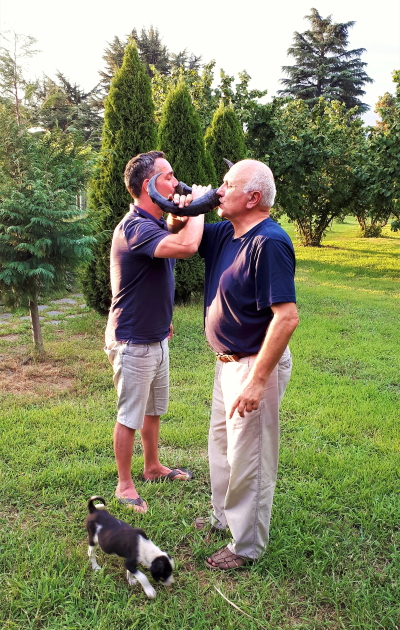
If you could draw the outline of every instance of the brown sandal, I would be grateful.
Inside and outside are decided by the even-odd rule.
[[[213,570],[224,570],[235,569],[245,567],[249,560],[230,551],[228,547],[224,547],[213,554],[207,559],[204,561],[207,567]]]

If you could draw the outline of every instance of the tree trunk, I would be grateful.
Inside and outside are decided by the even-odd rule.
[[[366,219],[364,215],[356,215],[357,220],[360,226],[360,228],[362,232],[365,231],[366,227]]]
[[[40,355],[44,355],[44,348],[41,329],[39,317],[38,307],[36,298],[29,299],[29,306],[30,312],[32,333],[35,349]]]

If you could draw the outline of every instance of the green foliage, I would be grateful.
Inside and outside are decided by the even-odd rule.
[[[152,69],[154,73],[152,80],[152,92],[155,105],[155,113],[157,122],[160,122],[166,98],[168,94],[182,82],[184,82],[190,94],[192,102],[199,116],[203,134],[210,123],[215,109],[218,103],[218,99],[215,95],[211,87],[214,79],[214,74],[215,60],[203,65],[201,73],[199,68],[195,67],[187,67],[180,65],[173,66],[170,75],[167,76],[159,71],[154,66]]]
[[[37,41],[34,37],[19,35],[15,33],[7,33],[7,35],[2,35],[3,39],[8,43],[8,47],[4,46],[0,46],[0,102],[6,102],[11,105],[14,115],[20,126],[27,117],[26,106],[29,102],[33,92],[37,89],[37,84],[26,80],[23,73],[23,61],[33,56],[38,52],[34,47]]]
[[[60,72],[56,72],[57,81],[44,77],[43,81],[39,84],[35,93],[36,106],[32,115],[34,123],[48,130],[57,127],[66,132],[79,132],[85,142],[89,142],[92,147],[98,149],[100,145],[101,128],[104,120],[98,113],[98,104],[99,86],[95,86],[91,91],[85,93],[77,84],[73,84]]]
[[[63,289],[75,268],[85,259],[90,258],[90,247],[94,239],[88,235],[89,226],[76,204],[76,196],[87,181],[90,171],[89,150],[57,130],[50,133],[31,134],[24,128],[19,127],[4,106],[0,104],[0,180],[1,186],[0,209],[0,286],[3,300],[9,305],[26,304],[31,299],[57,289]]]
[[[303,245],[319,246],[326,230],[333,219],[342,216],[345,209],[351,204],[356,182],[356,170],[364,135],[361,120],[354,116],[354,110],[346,111],[345,105],[337,102],[329,103],[321,98],[310,112],[303,100],[289,101],[274,109],[274,115],[270,120],[269,164],[275,176],[277,187],[277,205],[295,223],[300,241]]]
[[[400,217],[400,71],[395,71],[392,76],[396,87],[396,94],[390,98],[383,98],[378,105],[378,111],[381,115],[382,120],[380,124],[370,130],[369,138],[370,148],[370,170],[368,180],[369,189],[372,200],[372,209],[369,214],[380,218],[381,222],[386,223],[392,215],[395,219],[391,225],[394,230],[398,229]]]
[[[164,74],[168,74],[170,67],[169,53],[167,47],[162,44],[161,37],[158,29],[151,26],[148,31],[143,27],[139,36],[135,28],[131,31],[131,36],[136,42],[141,62],[145,65],[146,71],[149,76],[153,76],[152,66],[156,67],[158,71]]]
[[[267,553],[247,571],[204,574],[204,558],[230,541],[230,537],[192,529],[194,518],[208,515],[210,490],[207,456],[207,440],[215,358],[204,339],[202,306],[198,303],[174,309],[175,333],[170,343],[171,378],[170,405],[160,427],[160,461],[167,466],[183,465],[195,471],[191,483],[143,483],[143,453],[138,439],[131,470],[137,488],[151,509],[143,516],[125,508],[115,501],[116,467],[111,441],[116,398],[110,366],[102,349],[105,319],[84,308],[81,317],[43,328],[50,362],[12,369],[11,357],[23,363],[29,332],[24,321],[9,341],[4,335],[0,340],[3,363],[0,407],[2,482],[0,501],[0,618],[4,629],[99,630],[229,630],[395,630],[399,616],[399,435],[398,424],[400,352],[398,341],[398,262],[400,238],[386,228],[384,241],[357,239],[355,222],[350,219],[327,233],[327,248],[296,248],[298,301],[301,311],[301,323],[290,343],[296,367],[282,402],[280,463]],[[175,559],[176,582],[169,590],[156,583],[157,598],[148,601],[140,585],[128,586],[122,559],[96,552],[102,571],[92,571],[87,555],[87,539],[83,524],[88,496],[102,494],[111,513],[135,527],[142,527],[153,541]],[[9,391],[25,368],[31,377],[22,381],[23,390]],[[252,618],[233,609],[220,592]]]
[[[154,109],[151,97],[150,81],[139,58],[135,42],[131,41],[126,47],[122,66],[116,73],[111,83],[110,91],[106,100],[101,152],[97,171],[90,185],[89,200],[91,215],[97,226],[99,237],[92,262],[87,271],[84,281],[84,290],[89,304],[101,313],[108,312],[111,300],[111,294],[109,274],[109,259],[112,234],[117,224],[129,209],[129,204],[132,200],[125,187],[123,174],[127,162],[137,154],[154,149],[156,144],[156,129],[154,121]]]
[[[157,121],[161,119],[163,107],[167,96],[170,91],[183,81],[186,85],[191,97],[192,103],[199,115],[203,133],[204,134],[210,125],[214,114],[221,100],[227,106],[232,106],[244,131],[257,114],[259,106],[258,99],[264,96],[268,91],[249,90],[250,75],[245,71],[238,74],[240,81],[233,90],[232,84],[234,80],[234,76],[228,76],[222,69],[220,73],[221,79],[219,85],[213,90],[215,60],[203,65],[201,73],[197,66],[193,68],[182,66],[173,67],[171,73],[167,76],[155,71],[152,80],[152,89]]]
[[[105,71],[100,71],[102,90],[103,94],[97,104],[101,106],[109,90],[111,80],[115,73],[122,65],[125,48],[131,37],[136,43],[140,59],[146,69],[147,74],[152,78],[156,77],[156,84],[163,84],[163,78],[170,75],[174,76],[186,71],[194,71],[194,76],[199,74],[201,57],[189,52],[185,49],[177,54],[170,53],[162,41],[158,28],[152,26],[147,30],[143,27],[139,34],[135,27],[125,41],[116,36],[106,49],[103,58],[106,63]],[[156,111],[156,120],[161,111],[164,97],[159,109],[157,100],[155,97]],[[171,86],[169,82],[166,88],[162,88],[165,96]]]
[[[183,81],[171,90],[166,99],[158,131],[158,148],[165,152],[168,160],[173,167],[176,177],[190,186],[194,183],[199,184],[210,184],[210,168],[213,182],[216,178],[215,172],[212,172],[212,165],[206,156],[199,117],[192,104],[189,92]],[[204,274],[204,264],[201,258],[197,254],[190,259],[177,261],[175,272],[175,301],[187,301],[194,292],[202,290]],[[216,220],[216,212],[212,211],[206,215],[206,220]]]
[[[63,290],[70,282],[77,267],[90,258],[93,239],[90,235],[88,222],[77,205],[76,198],[87,182],[90,168],[89,149],[82,146],[70,135],[66,136],[60,130],[32,135],[27,128],[18,124],[15,114],[8,106],[0,104],[0,289],[3,302],[8,305],[29,305],[32,321],[33,338],[38,351],[43,352],[43,347],[37,305],[38,298],[56,290]]]
[[[247,129],[249,124],[254,118],[259,106],[258,100],[267,94],[267,90],[249,90],[249,84],[251,77],[246,70],[238,73],[240,82],[236,84],[233,91],[232,84],[234,80],[234,76],[229,76],[221,69],[220,74],[221,80],[215,91],[215,95],[217,99],[222,99],[226,106],[232,105],[243,130]]]
[[[217,180],[220,185],[228,168],[222,158],[226,158],[235,163],[246,157],[246,150],[242,128],[232,106],[226,106],[222,101],[215,113],[211,125],[207,131],[204,139],[206,148],[209,152],[211,156],[216,170]]]
[[[102,90],[101,96],[99,95],[97,104],[100,109],[104,108],[104,100],[108,93],[112,78],[119,68],[122,66],[125,48],[129,40],[122,40],[117,36],[115,36],[111,43],[108,43],[108,47],[104,50],[104,54],[102,58],[105,62],[105,70],[99,71],[100,78],[100,86]]]
[[[354,26],[355,22],[339,23],[332,22],[332,17],[322,18],[316,9],[311,9],[311,15],[305,17],[311,22],[311,29],[302,33],[294,32],[294,45],[288,49],[288,55],[292,55],[296,59],[296,64],[292,66],[283,66],[283,70],[289,77],[281,80],[286,89],[277,92],[283,96],[289,96],[304,100],[311,109],[321,96],[328,101],[339,101],[345,104],[347,110],[358,106],[358,114],[366,111],[370,108],[360,101],[359,97],[365,94],[364,85],[373,81],[364,70],[366,63],[361,61],[360,56],[366,49],[347,50],[349,29]]]

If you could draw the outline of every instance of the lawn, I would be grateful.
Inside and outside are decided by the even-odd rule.
[[[400,347],[399,340],[400,304],[400,236],[387,231],[382,239],[360,239],[353,219],[329,230],[323,248],[296,248],[298,301],[301,323],[291,342],[295,370],[281,408],[281,456],[268,551],[250,570],[215,575],[204,566],[204,557],[227,541],[222,534],[213,538],[190,527],[195,517],[209,512],[209,485],[207,459],[207,437],[214,359],[203,337],[201,303],[176,308],[174,317],[175,335],[171,343],[171,399],[168,414],[162,418],[160,449],[163,463],[192,468],[196,478],[188,483],[145,483],[140,480],[143,462],[140,441],[136,444],[133,471],[139,492],[151,507],[145,516],[126,510],[113,499],[116,475],[112,444],[116,397],[112,384],[111,369],[102,348],[105,319],[81,306],[82,298],[58,316],[59,322],[42,326],[48,358],[40,364],[30,359],[30,326],[19,311],[0,328],[1,441],[0,448],[2,487],[0,498],[0,625],[7,629],[126,630],[132,628],[162,630],[211,630],[267,628],[271,630],[398,630],[400,626],[400,489]],[[90,570],[84,526],[87,500],[93,493],[104,496],[112,513],[145,530],[151,539],[174,557],[176,582],[169,590],[158,584],[156,600],[148,600],[139,585],[128,587],[121,560],[98,552],[100,572]],[[294,226],[284,224],[292,236]]]

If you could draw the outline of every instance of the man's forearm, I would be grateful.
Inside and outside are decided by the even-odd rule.
[[[298,323],[298,319],[294,312],[283,317],[275,315],[269,326],[263,343],[259,352],[256,360],[252,367],[248,378],[264,385],[276,365],[279,361]]]
[[[201,241],[203,233],[204,227],[204,214],[194,217],[189,217],[183,228],[178,233],[178,238],[181,237],[183,242],[187,242],[189,240],[194,243],[197,251]]]
[[[248,375],[243,384],[238,396],[234,402],[231,408],[229,416],[231,419],[236,409],[242,418],[245,412],[250,412],[258,408],[266,382],[272,371],[279,361],[288,343],[293,332],[297,326],[299,321],[295,303],[283,303],[281,304],[275,304],[271,306],[274,316],[269,326],[263,343],[257,357]]]
[[[188,258],[196,253],[200,244],[203,232],[204,220],[204,215],[200,215],[196,217],[189,217],[179,232],[167,236],[159,242],[154,252],[155,258],[174,258],[183,259]]]

